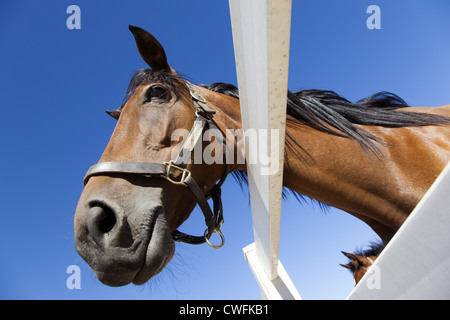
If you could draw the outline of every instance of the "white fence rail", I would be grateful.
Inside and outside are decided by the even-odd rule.
[[[380,255],[349,296],[347,299],[450,299],[450,163],[449,163]]]

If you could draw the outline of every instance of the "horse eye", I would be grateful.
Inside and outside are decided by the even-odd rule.
[[[151,86],[147,91],[146,98],[146,102],[148,102],[152,100],[153,98],[160,99],[164,99],[167,94],[167,88],[163,87],[164,86],[154,85],[156,86]]]

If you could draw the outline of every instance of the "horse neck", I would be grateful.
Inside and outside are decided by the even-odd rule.
[[[246,169],[245,163],[237,160],[239,154],[243,154],[243,145],[242,141],[229,141],[230,137],[226,135],[229,133],[227,132],[234,132],[242,129],[240,107],[239,100],[225,95],[213,92],[201,87],[196,88],[199,92],[208,102],[208,107],[215,111],[213,118],[219,128],[227,138],[227,146],[233,146],[232,153],[235,159],[230,164],[230,172],[238,170],[245,171]],[[231,138],[235,139],[232,133]]]
[[[349,139],[335,136],[315,130],[307,126],[290,125],[291,121],[287,121],[286,131],[290,134],[286,136],[283,178],[283,185],[294,191],[346,211],[369,224],[380,236],[385,241],[389,240],[395,231],[403,222],[411,208],[406,205],[395,203],[390,193],[389,182],[390,176],[383,176],[386,172],[384,162],[372,155],[368,155],[357,143]],[[202,89],[201,93],[217,112],[213,117],[223,132],[229,129],[242,129],[239,100]],[[246,171],[245,164],[232,163],[232,170]],[[291,137],[299,142],[301,147],[291,141]],[[239,141],[234,148],[239,148]],[[236,154],[242,150],[235,150]]]

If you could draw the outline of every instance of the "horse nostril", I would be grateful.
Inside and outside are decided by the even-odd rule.
[[[90,224],[89,229],[95,233],[104,234],[109,232],[113,229],[117,222],[116,217],[114,210],[107,205],[98,201],[94,201],[89,204],[89,208],[90,208],[89,212],[90,218],[89,216]]]

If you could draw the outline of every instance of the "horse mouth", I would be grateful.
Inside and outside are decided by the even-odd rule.
[[[172,258],[175,246],[167,224],[165,212],[161,205],[155,205],[148,213],[134,214],[127,219],[118,217],[115,227],[106,234],[91,233],[88,226],[84,232],[76,232],[76,249],[83,258],[91,267],[99,280],[106,285],[116,287],[130,284],[141,285],[145,283],[162,270]],[[134,229],[129,225],[135,225]]]
[[[163,212],[158,212],[154,218],[149,232],[150,236],[146,247],[145,254],[142,265],[136,274],[132,282],[133,284],[138,285],[144,284],[154,276],[163,270],[165,266],[169,263],[173,256],[175,248],[175,245],[167,224],[163,210],[160,210]]]

